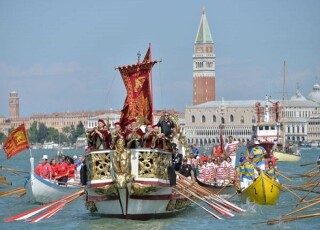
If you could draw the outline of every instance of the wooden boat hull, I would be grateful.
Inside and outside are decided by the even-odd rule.
[[[32,193],[35,202],[42,203],[47,203],[63,198],[63,197],[74,193],[81,190],[82,188],[77,186],[65,185],[59,185],[56,183],[51,182],[34,174],[34,159],[32,158],[30,159],[31,165],[30,183],[30,189]]]
[[[271,179],[262,172],[259,176],[251,185],[241,192],[241,198],[242,202],[246,202],[247,199],[258,204],[267,205],[275,205],[278,201],[280,195],[281,185],[277,182]]]
[[[125,181],[121,186],[119,183],[119,172],[115,172],[116,167],[115,164],[116,154],[114,150],[101,150],[92,152],[85,155],[87,171],[86,201],[86,206],[89,211],[100,214],[115,217],[131,219],[145,219],[164,216],[184,210],[190,204],[189,200],[174,193],[170,184],[170,167],[172,163],[172,153],[154,149],[130,149],[130,179]],[[171,179],[176,179],[174,174]]]
[[[80,187],[71,186],[67,185],[59,185],[56,183],[51,182],[40,177],[34,174],[31,174],[31,176],[30,181],[32,194],[35,201],[36,202],[43,203],[47,203],[63,198],[63,197],[74,193],[78,191],[80,191]]]
[[[278,161],[291,162],[295,162],[300,161],[301,157],[301,155],[296,153],[289,153],[281,151],[275,150],[273,153],[276,158],[278,158],[277,162]]]
[[[196,179],[197,183],[201,186],[204,187],[209,190],[213,192],[217,192],[223,189],[224,191],[224,193],[226,193],[230,191],[234,191],[233,186],[234,188],[233,184],[229,184],[226,186],[219,185],[221,186],[214,184],[209,184],[202,182],[197,178]]]

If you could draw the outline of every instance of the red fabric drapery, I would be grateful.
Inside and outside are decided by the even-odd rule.
[[[151,122],[152,120],[152,97],[150,88],[150,79],[149,79],[152,67],[158,61],[151,61],[150,46],[142,63],[138,63],[133,65],[118,67],[124,83],[127,92],[127,96],[122,110],[120,121],[121,126],[124,127],[130,120],[135,119],[139,116],[143,117]]]

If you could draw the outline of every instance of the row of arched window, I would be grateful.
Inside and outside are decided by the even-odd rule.
[[[234,116],[235,115],[230,115],[229,118],[229,122],[231,123],[235,121]],[[217,118],[215,114],[214,116],[213,114],[211,122],[215,123],[217,122]],[[206,116],[204,115],[202,115],[201,120],[202,123],[206,123]],[[241,116],[240,119],[240,123],[243,124],[245,123],[245,119],[244,116]],[[256,123],[256,117],[254,116],[253,115],[251,121],[253,124]],[[192,123],[195,123],[196,119],[194,115],[192,115],[191,119]],[[221,123],[224,124],[225,124],[225,118],[223,117],[221,117]]]

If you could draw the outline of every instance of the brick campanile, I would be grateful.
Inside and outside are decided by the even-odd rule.
[[[211,34],[208,22],[206,16],[205,11],[203,8],[199,27],[196,39],[194,44],[193,65],[193,105],[195,105],[215,100],[215,64],[214,43]]]
[[[9,94],[9,117],[10,119],[14,119],[19,118],[19,100],[18,93],[14,91]]]

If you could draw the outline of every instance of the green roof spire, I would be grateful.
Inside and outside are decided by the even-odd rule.
[[[198,29],[198,31],[195,43],[213,43],[213,41],[210,30],[208,22],[206,16],[205,12],[205,8],[203,6],[202,10],[202,14],[200,22]]]

